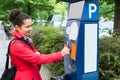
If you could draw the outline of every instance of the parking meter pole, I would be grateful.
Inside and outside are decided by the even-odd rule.
[[[99,23],[98,25],[99,17],[99,0],[66,0],[62,0],[69,3],[68,14],[68,19],[66,27],[66,32],[65,37],[67,41],[68,46],[71,48],[71,55],[70,55],[72,62],[74,61],[75,69],[76,67],[76,79],[79,80],[98,80],[98,31]],[[67,67],[65,67],[65,72],[67,72]]]

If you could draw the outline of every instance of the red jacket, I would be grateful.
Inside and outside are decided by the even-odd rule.
[[[57,52],[52,54],[44,55],[46,54],[38,54],[34,53],[37,51],[33,46],[33,49],[31,48],[26,44],[25,43],[18,40],[14,40],[11,44],[10,49],[10,53],[11,61],[12,65],[15,65],[17,69],[16,75],[15,76],[15,80],[42,80],[42,79],[39,73],[40,73],[39,71],[39,67],[37,65],[49,63],[57,61],[62,60],[62,56],[61,52]],[[24,38],[16,29],[14,32],[14,36],[12,37],[16,38],[20,38],[24,39]]]

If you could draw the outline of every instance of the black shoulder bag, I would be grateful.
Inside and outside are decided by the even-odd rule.
[[[9,68],[9,56],[10,50],[10,46],[13,40],[19,40],[27,44],[31,47],[29,43],[25,40],[17,38],[16,38],[12,40],[11,40],[8,46],[8,51],[6,56],[7,56],[5,67],[5,69],[3,73],[2,72],[1,80],[14,80],[15,75],[17,70],[15,66]]]

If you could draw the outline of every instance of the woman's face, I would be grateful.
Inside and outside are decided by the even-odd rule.
[[[22,35],[27,36],[32,32],[32,20],[30,19],[27,19],[23,20],[23,25],[19,27],[18,25],[16,28]]]

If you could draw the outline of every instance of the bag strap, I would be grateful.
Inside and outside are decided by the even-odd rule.
[[[9,56],[10,50],[10,46],[12,42],[12,41],[17,40],[19,40],[23,42],[29,46],[33,49],[31,45],[30,43],[29,45],[29,42],[20,38],[15,38],[11,40],[8,46],[8,50],[6,56],[7,57],[6,60],[5,69],[6,71],[9,67]]]

